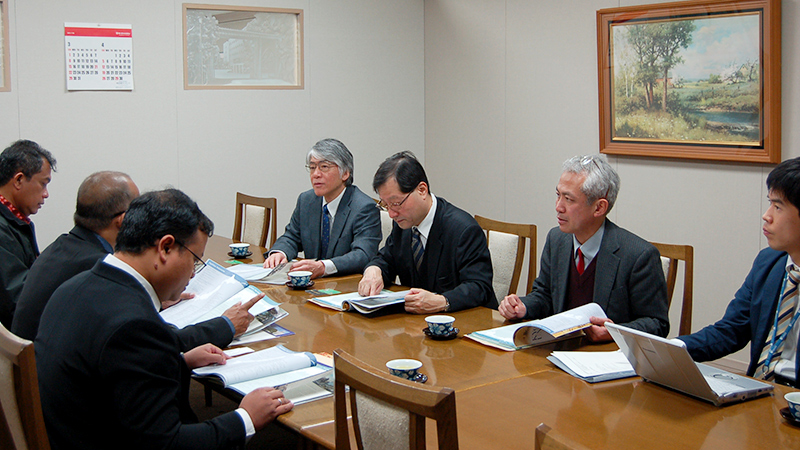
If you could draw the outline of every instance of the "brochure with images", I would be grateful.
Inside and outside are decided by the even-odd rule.
[[[512,351],[560,340],[582,336],[584,328],[591,326],[590,317],[607,318],[601,307],[595,303],[590,303],[543,319],[528,321],[467,334],[466,337],[485,345],[507,351]]]
[[[396,292],[387,290],[383,290],[380,294],[366,297],[360,296],[357,292],[328,296],[315,297],[309,300],[320,306],[340,311],[355,311],[364,314],[369,314],[377,311],[387,306],[391,305],[404,303],[405,296],[409,294],[411,290],[400,291]]]
[[[285,397],[297,404],[333,395],[332,390],[328,390],[328,384],[332,385],[333,372],[332,366],[322,363],[327,360],[324,355],[316,355],[306,352],[294,352],[281,345],[250,353],[227,360],[226,364],[210,366],[194,369],[194,377],[215,377],[224,386],[245,395],[260,387],[273,387],[283,391]]]
[[[286,284],[289,280],[288,274],[291,270],[293,262],[287,262],[272,268],[264,268],[262,264],[241,264],[229,267],[228,270],[238,275],[247,281],[268,284],[281,285]]]
[[[246,302],[262,292],[258,289],[249,285],[245,280],[212,260],[207,260],[206,268],[195,275],[188,284],[186,291],[196,294],[194,298],[182,301],[160,312],[161,317],[167,322],[181,328],[220,316],[229,308],[237,304]],[[255,317],[243,336],[247,336],[257,332],[288,315],[277,303],[265,296],[248,311]]]

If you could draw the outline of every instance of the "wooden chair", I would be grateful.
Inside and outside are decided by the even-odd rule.
[[[679,335],[686,335],[691,334],[693,290],[693,247],[688,245],[679,245],[650,242],[656,247],[660,253],[663,261],[667,261],[667,264],[662,265],[665,275],[669,305],[671,305],[673,295],[677,277],[678,267],[678,260],[684,261],[684,273],[683,300],[681,308],[681,312],[679,330]]]
[[[542,422],[536,429],[535,434],[535,450],[588,450],[588,447],[577,443],[553,430]]]
[[[335,387],[335,446],[337,450],[350,450],[350,441],[345,386],[349,386],[353,428],[358,450],[371,449],[389,450],[394,449],[420,450],[426,448],[425,418],[435,419],[437,425],[438,445],[439,450],[458,450],[458,444],[455,393],[452,389],[431,387],[398,378],[368,365],[338,348],[334,353]]]
[[[15,336],[0,324],[0,413],[0,449],[25,450],[46,450],[50,449],[41,407],[33,342]]]
[[[263,198],[251,196],[237,192],[234,229],[232,240],[236,242],[245,242],[265,248],[271,248],[277,238],[277,202],[276,198]],[[266,245],[268,234],[270,238],[269,246]]]
[[[522,224],[503,222],[476,215],[475,218],[478,223],[487,233],[487,242],[492,256],[493,276],[493,286],[499,303],[507,295],[517,292],[524,261],[526,237],[529,244],[529,261],[525,294],[531,292],[536,275],[537,261],[536,257],[537,245],[537,229],[535,224]]]

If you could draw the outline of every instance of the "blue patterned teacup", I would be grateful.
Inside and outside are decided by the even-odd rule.
[[[392,375],[408,380],[414,380],[418,375],[422,364],[420,361],[412,359],[395,359],[386,363],[386,365]]]
[[[233,243],[229,245],[232,256],[238,258],[245,257],[248,253],[250,244],[246,243]]]
[[[791,413],[795,420],[800,421],[800,392],[791,392],[784,395],[785,400],[788,402],[789,409]]]
[[[445,315],[435,315],[426,317],[426,320],[430,334],[438,336],[447,336],[453,333],[453,326],[455,319],[454,317]]]
[[[295,271],[287,273],[293,286],[298,287],[303,287],[309,285],[311,282],[311,278],[312,272],[308,271]]]

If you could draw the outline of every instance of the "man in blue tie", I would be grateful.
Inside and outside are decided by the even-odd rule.
[[[800,332],[797,286],[800,275],[797,264],[800,259],[800,157],[781,162],[768,176],[766,182],[769,205],[762,218],[764,222],[762,230],[770,247],[761,250],[743,284],[729,304],[722,319],[691,335],[678,337],[685,342],[690,354],[698,362],[718,359],[743,348],[749,343],[751,357],[747,375],[791,386],[798,387],[798,365],[800,358],[798,339]]]
[[[313,278],[329,275],[359,273],[376,253],[381,237],[380,215],[373,200],[353,185],[353,156],[343,143],[335,139],[325,139],[316,143],[306,156],[306,166],[309,171],[313,189],[302,193],[298,198],[296,206],[285,232],[265,255],[264,268],[273,268],[296,257],[299,252],[303,250],[306,259],[294,263],[291,269],[311,271]]]

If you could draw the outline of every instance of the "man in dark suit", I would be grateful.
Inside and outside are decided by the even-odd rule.
[[[411,152],[400,152],[385,160],[374,175],[373,186],[381,199],[379,206],[388,212],[394,222],[392,231],[384,246],[366,269],[359,285],[360,295],[375,295],[399,276],[401,284],[413,287],[405,299],[405,310],[412,313],[426,313],[454,311],[480,306],[496,307],[492,284],[492,264],[484,232],[471,215],[430,192],[428,180],[423,167]]]
[[[20,139],[4,150],[0,156],[0,321],[6,328],[10,329],[17,301],[27,278],[28,271],[39,254],[33,223],[29,217],[37,213],[49,195],[47,187],[51,179],[51,172],[55,170],[56,161],[50,153],[34,142]]]
[[[259,389],[245,396],[238,409],[202,423],[192,423],[193,415],[188,406],[188,375],[191,369],[214,363],[224,363],[225,357],[219,348],[208,344],[182,354],[177,337],[157,313],[165,302],[177,300],[196,270],[205,266],[201,258],[214,225],[189,197],[174,188],[145,194],[131,202],[117,239],[116,252],[106,256],[91,269],[72,278],[56,290],[45,309],[35,344],[42,408],[52,449],[101,449],[113,446],[125,449],[218,449],[244,445],[245,439],[277,416],[291,410],[292,403],[284,399],[281,391],[269,388]]]
[[[763,233],[766,237],[769,247],[761,250],[754,262],[750,272],[728,306],[724,315],[718,322],[690,335],[677,337],[685,342],[689,352],[696,361],[715,360],[742,349],[749,343],[751,359],[746,375],[791,386],[797,388],[800,369],[800,310],[797,297],[797,285],[800,278],[800,270],[797,265],[800,260],[800,157],[783,162],[774,168],[766,179],[769,206],[763,216]]]
[[[38,257],[30,269],[26,283],[20,294],[11,329],[14,334],[33,341],[37,332],[42,311],[53,292],[63,283],[79,273],[92,268],[97,261],[113,251],[117,236],[130,202],[140,194],[138,188],[128,175],[120,172],[105,171],[95,173],[86,178],[79,187],[74,218],[75,226],[69,233],[61,235]],[[185,351],[209,342],[220,347],[226,347],[236,334],[244,333],[253,318],[247,311],[248,303],[230,308],[222,317],[176,331],[181,339],[182,347]]]
[[[296,206],[285,232],[265,255],[264,268],[271,268],[295,258],[299,252],[303,250],[306,259],[293,264],[292,271],[306,270],[312,272],[312,278],[317,278],[325,275],[359,273],[376,253],[381,237],[380,215],[373,200],[353,185],[353,156],[343,143],[335,139],[325,139],[316,143],[307,155],[306,159],[313,189],[302,193],[298,198]]]
[[[606,218],[614,204],[619,190],[619,176],[603,155],[575,156],[564,163],[563,171],[556,189],[556,209],[559,226],[549,231],[541,259],[540,273],[534,283],[532,292],[520,299],[515,293],[508,296],[500,303],[499,312],[507,319],[539,319],[592,302],[599,304],[609,318],[591,318],[593,325],[585,331],[591,341],[609,341],[611,337],[604,326],[604,322],[614,322],[664,337],[669,331],[666,285],[658,250],[637,236],[617,226]]]

